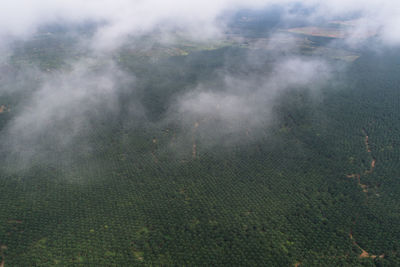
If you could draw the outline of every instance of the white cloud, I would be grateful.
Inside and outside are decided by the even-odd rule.
[[[100,31],[98,37],[102,40],[112,40],[128,34],[152,30],[154,27],[168,23],[185,28],[194,29],[203,34],[216,32],[215,19],[225,10],[240,8],[254,8],[277,4],[284,5],[295,1],[285,0],[201,0],[186,1],[182,0],[56,0],[15,0],[13,1],[3,1],[0,11],[0,36],[12,35],[21,36],[28,35],[34,31],[39,24],[62,20],[75,22],[87,20],[97,20],[106,21],[110,23]],[[400,2],[391,0],[328,0],[324,1],[314,0],[296,1],[308,6],[314,6],[316,11],[314,15],[328,17],[336,15],[342,15],[360,12],[367,20],[369,25],[359,24],[360,28],[370,27],[374,29],[381,28],[383,40],[395,44],[400,42]]]

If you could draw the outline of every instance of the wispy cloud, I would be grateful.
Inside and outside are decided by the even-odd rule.
[[[18,0],[4,2],[0,13],[0,36],[25,36],[31,34],[39,25],[61,21],[69,22],[98,21],[107,22],[99,30],[97,36],[98,43],[103,41],[105,46],[109,46],[112,42],[131,34],[136,34],[150,31],[157,27],[169,25],[182,28],[202,35],[215,34],[220,29],[220,25],[216,23],[216,19],[225,11],[241,8],[260,8],[275,5],[287,6],[296,3],[312,9],[308,16],[313,17],[330,17],[352,15],[356,14],[363,19],[357,24],[356,31],[365,31],[379,29],[383,40],[392,44],[398,44],[400,40],[399,26],[400,10],[400,4],[395,1],[389,0],[380,1],[376,0],[349,0],[343,1],[334,0],[320,1],[314,0],[292,1],[286,0],[282,1],[272,0],[229,0],[197,1],[170,0],[166,1],[156,0],[141,1],[137,0],[103,0],[99,1],[91,0],[86,1],[66,0],[51,1],[45,0]]]
[[[70,0],[16,0],[5,2],[0,10],[0,59],[6,58],[6,45],[12,38],[31,38],[40,26],[53,23],[67,23],[99,22],[95,33],[80,40],[79,46],[91,55],[69,63],[69,67],[48,73],[34,68],[21,68],[13,87],[27,92],[23,105],[2,131],[3,143],[10,153],[23,155],[28,161],[37,156],[48,157],[49,146],[55,145],[64,148],[74,144],[75,140],[84,136],[97,113],[119,113],[121,90],[135,90],[134,73],[126,74],[114,61],[113,56],[124,41],[160,29],[166,32],[166,39],[174,42],[169,33],[184,31],[190,39],[206,39],[223,34],[227,27],[220,18],[226,12],[242,8],[259,9],[279,5],[285,10],[281,19],[292,19],[298,16],[309,22],[318,21],[321,17],[327,19],[354,18],[348,41],[358,40],[357,36],[364,35],[369,32],[376,32],[384,44],[400,45],[400,3],[389,0],[349,0],[345,1],[331,0],[324,1],[310,0],[299,1],[257,0],[215,0],[211,1],[157,0],[90,0],[86,1]],[[195,82],[188,87],[186,91],[171,101],[164,123],[175,120],[191,126],[200,120],[206,120],[209,127],[201,129],[209,132],[218,127],[220,136],[267,124],[273,117],[272,110],[281,93],[300,87],[305,87],[313,90],[322,86],[331,76],[332,65],[322,59],[301,57],[294,54],[296,40],[286,38],[282,47],[282,33],[273,33],[267,41],[266,48],[284,53],[268,62],[270,70],[237,77],[228,72],[220,74],[218,88],[204,81]],[[265,63],[256,52],[245,57],[252,67],[262,69]],[[143,113],[139,100],[130,106],[134,113]],[[308,12],[293,12],[294,7],[300,3]],[[0,94],[6,93],[8,89],[3,85]],[[30,82],[36,86],[27,86]]]

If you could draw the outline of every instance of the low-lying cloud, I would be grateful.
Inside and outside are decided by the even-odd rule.
[[[119,98],[125,88],[132,88],[135,78],[123,72],[111,62],[101,63],[89,59],[76,62],[67,70],[49,73],[27,68],[22,72],[27,73],[34,73],[37,84],[32,88],[33,84],[29,85],[29,81],[33,79],[25,80],[25,91],[23,100],[15,107],[16,113],[3,130],[0,138],[4,152],[21,161],[20,165],[26,164],[33,160],[44,159],[51,161],[54,156],[61,156],[57,153],[77,144],[77,139],[81,139],[79,143],[82,150],[92,149],[81,141],[87,139],[87,135],[92,133],[91,129],[97,118],[104,118],[106,113],[111,120],[120,110]],[[136,105],[138,111],[140,106]]]
[[[3,39],[10,36],[29,36],[41,25],[48,23],[63,22],[76,23],[88,21],[104,22],[103,26],[98,29],[95,44],[108,48],[114,43],[128,35],[142,34],[163,26],[177,27],[186,30],[196,36],[208,36],[217,33],[221,28],[221,24],[217,22],[222,13],[229,10],[235,10],[241,8],[265,8],[274,5],[280,5],[284,8],[293,9],[294,3],[310,9],[306,16],[310,19],[321,17],[328,18],[354,16],[361,19],[354,28],[356,32],[365,31],[374,31],[379,29],[382,40],[391,44],[398,44],[400,40],[400,3],[390,0],[350,0],[342,1],[332,0],[322,1],[312,0],[294,1],[286,0],[282,1],[274,0],[215,0],[211,1],[155,0],[142,1],[138,0],[104,0],[100,1],[92,0],[85,1],[67,0],[48,1],[44,0],[18,0],[4,2],[0,13],[0,35]]]
[[[177,103],[172,104],[172,109],[178,114],[178,118],[186,118],[188,124],[202,120],[208,123],[214,122],[222,133],[229,134],[254,128],[261,124],[265,126],[272,119],[273,115],[272,110],[278,100],[278,98],[283,92],[300,88],[307,88],[311,90],[319,88],[325,84],[331,76],[331,71],[329,65],[322,60],[308,59],[297,57],[282,58],[278,60],[270,73],[263,75],[250,75],[244,78],[240,77],[224,76],[223,87],[213,88],[201,85],[178,98]]]
[[[360,37],[376,31],[383,44],[400,45],[400,3],[389,0],[349,0],[345,1],[329,0],[325,1],[309,0],[300,1],[256,0],[215,0],[211,1],[155,0],[90,0],[86,1],[70,0],[49,1],[45,0],[16,0],[4,3],[0,13],[0,60],[4,63],[11,53],[6,47],[15,39],[30,39],[41,26],[54,23],[77,24],[93,21],[96,25],[93,35],[85,35],[74,49],[89,51],[89,55],[56,70],[43,71],[34,66],[19,69],[17,78],[10,79],[4,74],[0,78],[13,84],[14,90],[26,91],[25,98],[18,110],[2,130],[3,148],[12,155],[20,156],[28,162],[37,157],[49,158],[55,150],[49,146],[57,146],[60,151],[76,143],[76,138],[84,138],[94,119],[104,113],[117,114],[120,110],[120,98],[124,90],[135,91],[135,73],[126,74],[114,60],[118,50],[129,38],[142,36],[158,30],[164,32],[160,35],[174,43],[177,32],[184,32],[186,37],[193,40],[210,39],[225,34],[228,19],[223,16],[241,8],[258,9],[281,6],[283,11],[281,20],[298,16],[311,23],[321,19],[354,19],[349,30],[349,42],[357,42]],[[274,116],[272,110],[281,93],[301,87],[316,91],[330,79],[333,66],[324,60],[294,55],[295,41],[287,39],[283,47],[281,33],[271,33],[266,49],[279,50],[282,55],[269,62],[270,71],[238,76],[227,73],[220,74],[220,87],[216,88],[202,81],[197,81],[170,102],[166,116],[160,124],[176,121],[192,126],[201,121],[208,123],[208,128],[203,128],[207,134],[218,127],[219,137],[267,124]],[[138,99],[131,103],[130,112],[144,116],[145,112]],[[257,53],[247,57],[253,67],[262,69],[264,62],[259,62]],[[0,86],[0,95],[9,94],[9,86]],[[307,12],[293,12],[295,5],[303,8]]]

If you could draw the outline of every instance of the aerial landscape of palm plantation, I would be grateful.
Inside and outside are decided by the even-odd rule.
[[[240,0],[190,1],[170,0],[131,1],[127,0],[81,1],[18,0],[5,4],[0,17],[0,267],[17,266],[400,266],[400,4],[392,0],[304,1]]]

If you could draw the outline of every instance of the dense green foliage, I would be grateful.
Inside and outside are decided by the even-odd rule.
[[[246,129],[233,135],[241,142],[225,144],[219,139],[210,147],[207,138],[199,138],[190,126],[176,122],[160,123],[173,97],[201,81],[217,84],[219,70],[246,77],[258,72],[268,72],[268,61],[262,66],[245,65],[248,49],[229,47],[210,51],[198,51],[185,56],[165,57],[154,62],[123,50],[116,57],[122,69],[135,74],[135,91],[125,92],[121,99],[121,107],[117,114],[105,114],[92,120],[88,133],[70,148],[48,147],[49,155],[60,154],[68,155],[68,160],[57,156],[44,162],[40,160],[22,170],[13,171],[13,164],[3,153],[0,169],[0,233],[1,257],[7,266],[71,266],[81,264],[85,266],[177,266],[293,266],[298,263],[303,266],[400,266],[400,209],[400,114],[399,110],[400,58],[398,51],[386,50],[380,54],[363,50],[359,59],[335,75],[333,83],[317,92],[318,98],[307,89],[290,90],[280,96],[274,109],[274,120],[254,131]],[[60,54],[64,46],[56,42],[47,44],[55,49],[30,55],[29,47],[20,48],[8,69],[16,74],[20,66],[29,61],[43,69],[63,67]],[[12,108],[0,114],[1,127],[5,127],[21,107],[17,104],[30,92],[5,94],[0,99],[0,103]],[[131,98],[143,104],[147,120],[128,113]],[[193,157],[192,139],[197,139],[197,157]],[[362,249],[370,254],[384,257],[360,257]],[[84,143],[90,143],[91,150],[82,149]]]

